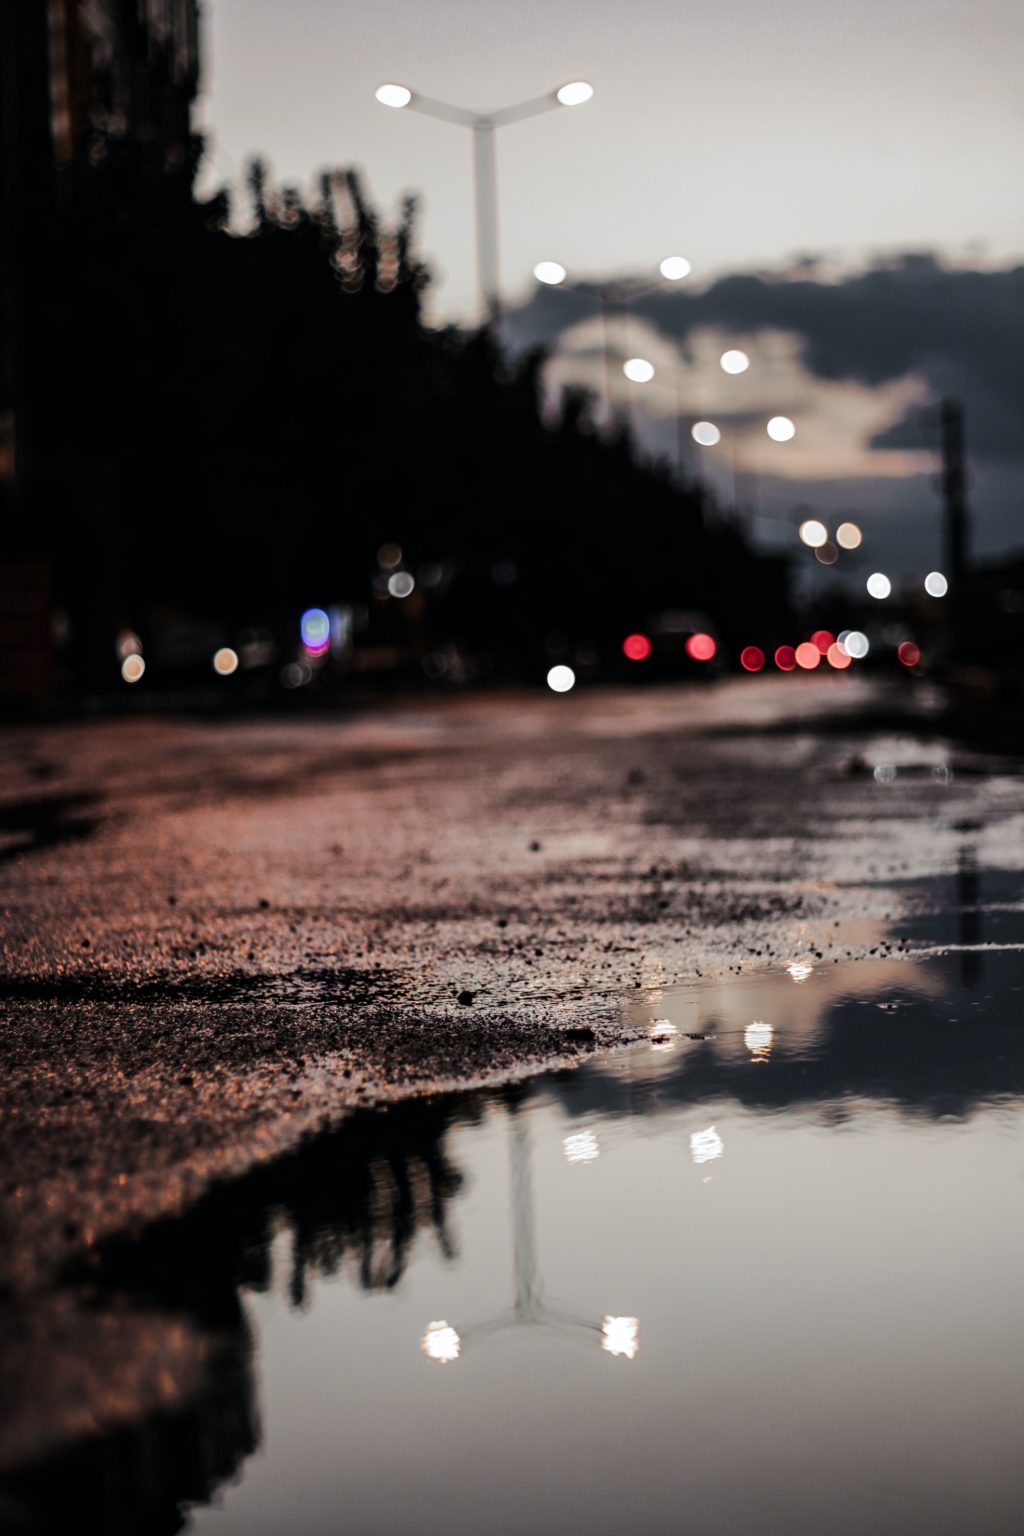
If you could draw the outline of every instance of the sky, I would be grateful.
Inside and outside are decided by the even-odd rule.
[[[593,321],[536,291],[531,269],[539,259],[557,259],[576,283],[626,277],[655,282],[661,257],[682,253],[694,266],[684,292],[657,297],[619,341],[657,361],[660,382],[684,378],[689,413],[720,409],[746,433],[706,471],[727,497],[734,457],[753,465],[766,527],[801,499],[863,507],[882,529],[894,504],[912,510],[923,528],[934,510],[934,454],[912,416],[944,390],[966,395],[981,545],[992,550],[1024,541],[1024,432],[1000,420],[997,450],[982,441],[1001,380],[971,346],[973,296],[958,295],[960,321],[931,349],[929,313],[938,324],[952,295],[922,272],[903,286],[919,327],[894,364],[885,340],[896,310],[864,276],[907,252],[934,252],[944,270],[970,269],[983,281],[986,344],[999,349],[999,304],[1006,305],[1006,332],[1020,334],[1021,288],[1003,280],[1024,258],[1024,203],[1019,188],[1024,146],[1024,9],[1017,0],[865,0],[841,7],[801,0],[683,5],[659,0],[520,0],[515,8],[489,0],[380,0],[363,7],[322,0],[204,0],[204,88],[199,121],[210,137],[205,186],[237,179],[249,153],[265,153],[279,179],[306,185],[324,166],[357,166],[386,216],[408,190],[421,196],[420,247],[434,275],[427,311],[433,320],[471,320],[477,312],[470,136],[463,128],[378,105],[372,93],[383,80],[403,82],[421,93],[482,111],[516,103],[581,77],[595,86],[591,102],[501,129],[498,146],[501,275],[512,339],[543,341],[558,350],[548,371],[552,386],[573,376],[595,380]],[[824,370],[807,326],[831,333],[826,288],[848,300],[840,328],[869,337],[880,365],[836,354]],[[754,417],[788,401],[800,429],[787,455],[774,454],[755,436]],[[676,440],[672,412],[651,395],[635,411],[646,441],[667,448]],[[697,303],[736,274],[772,276],[773,290],[748,294],[746,305]],[[746,344],[753,368],[725,401],[716,348]],[[807,282],[806,256],[822,261]]]

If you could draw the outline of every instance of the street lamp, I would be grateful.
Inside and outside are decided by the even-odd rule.
[[[482,308],[488,320],[496,320],[500,314],[495,136],[497,129],[559,108],[582,105],[593,96],[593,87],[585,81],[574,81],[528,101],[485,113],[479,113],[422,95],[401,84],[387,82],[376,89],[375,97],[382,105],[396,109],[407,108],[470,130],[473,136],[473,153],[478,276]]]

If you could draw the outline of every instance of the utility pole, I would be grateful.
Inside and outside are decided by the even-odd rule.
[[[947,632],[950,662],[955,666],[966,661],[970,647],[968,634],[969,614],[967,586],[968,544],[968,519],[964,454],[964,415],[961,401],[947,397],[940,403],[940,418],[942,453],[942,488],[944,519],[943,538],[947,577],[950,582]]]
[[[948,397],[941,402],[940,411],[942,446],[942,487],[944,511],[944,544],[947,575],[955,597],[962,592],[967,570],[968,517],[966,500],[964,454],[964,420],[962,403]]]

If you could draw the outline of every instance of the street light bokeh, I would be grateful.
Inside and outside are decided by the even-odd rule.
[[[821,521],[816,519],[807,519],[801,523],[798,531],[800,540],[809,548],[818,549],[824,546],[828,539],[827,529]]]
[[[412,92],[406,87],[396,83],[384,83],[379,86],[375,92],[375,99],[383,105],[397,109],[403,108],[409,105],[412,99]]]
[[[627,360],[623,365],[623,373],[632,383],[648,383],[656,376],[654,366],[646,359],[635,357]]]
[[[664,258],[659,265],[659,271],[666,280],[673,281],[678,281],[689,275],[692,270],[692,264],[684,257],[676,255]]]
[[[709,447],[717,445],[721,439],[721,431],[714,423],[707,421],[697,421],[691,429],[691,437],[700,446]]]
[[[537,263],[533,269],[533,275],[539,282],[553,286],[561,284],[567,276],[566,268],[556,261],[545,260]]]
[[[768,421],[766,428],[767,434],[774,442],[785,442],[791,440],[795,435],[796,428],[792,420],[784,416],[775,416]]]
[[[720,366],[725,373],[732,375],[738,375],[748,370],[750,366],[750,360],[747,354],[739,349],[730,349],[723,353],[720,359]]]

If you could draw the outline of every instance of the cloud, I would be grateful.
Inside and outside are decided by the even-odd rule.
[[[909,378],[920,379],[928,396],[956,395],[965,405],[969,450],[975,459],[1024,461],[1024,265],[992,271],[947,267],[933,254],[908,254],[833,281],[810,261],[789,274],[735,274],[722,277],[704,289],[663,289],[632,301],[629,312],[681,347],[699,330],[708,328],[755,337],[762,332],[788,332],[799,338],[801,361],[812,377],[829,382],[849,381],[873,389]],[[507,318],[514,344],[552,343],[566,330],[595,315],[596,288],[582,284],[570,289],[543,291]],[[869,446],[879,453],[922,448],[921,405],[916,403],[870,438]]]

